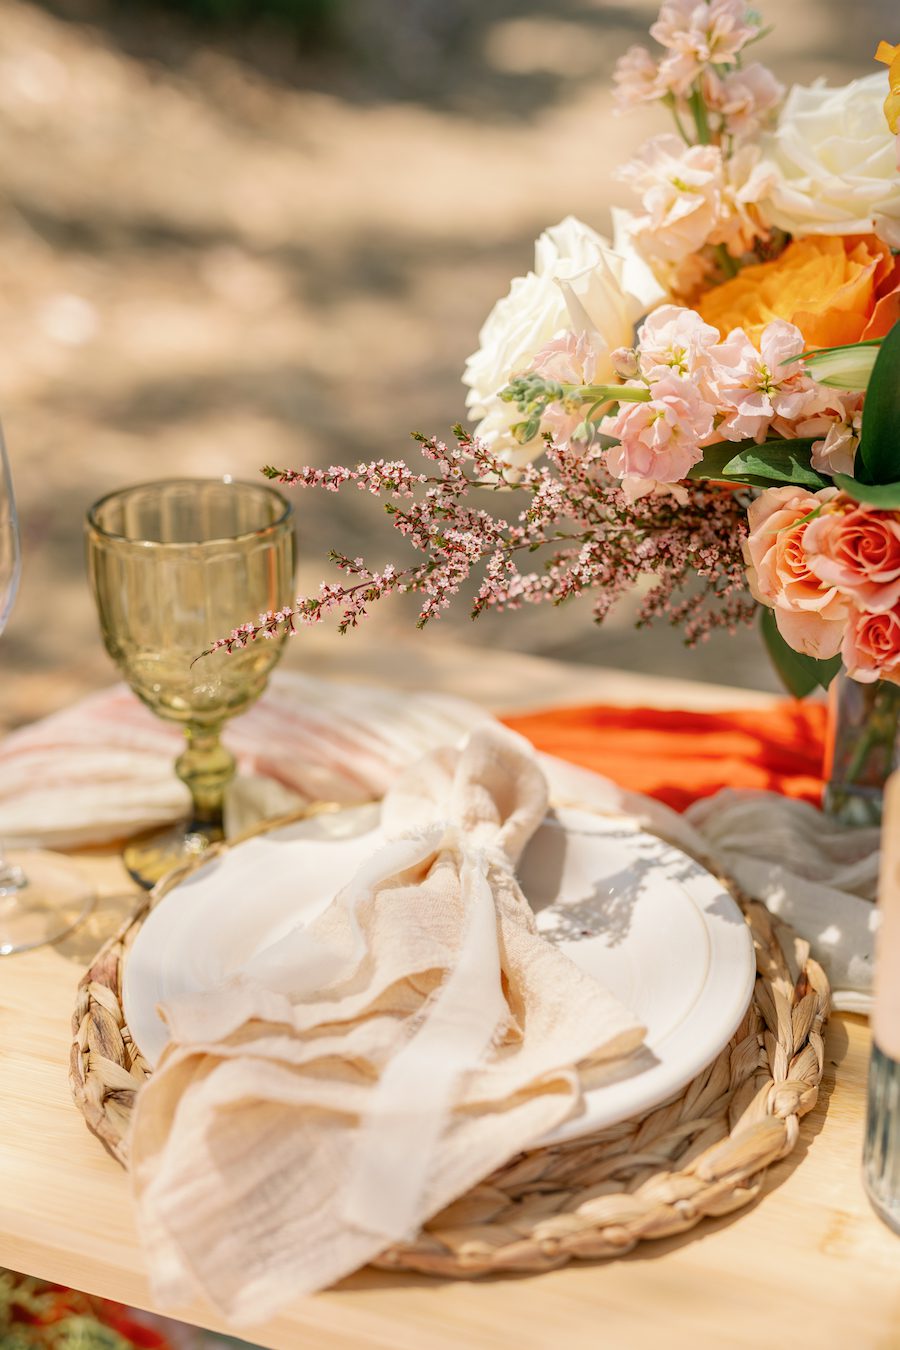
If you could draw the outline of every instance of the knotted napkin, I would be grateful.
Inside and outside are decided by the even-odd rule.
[[[548,754],[538,760],[553,784],[553,799],[624,814],[734,879],[747,894],[764,902],[806,938],[830,978],[835,1009],[868,1012],[871,1002],[876,891],[879,863],[879,831],[843,827],[808,803],[773,792],[724,790],[694,803],[681,815],[652,799]],[[454,697],[331,683],[286,671],[277,671],[260,703],[226,727],[226,738],[241,767],[226,806],[228,833],[288,812],[317,796],[349,804],[381,796],[409,764],[438,745],[456,742],[490,717],[475,705]],[[0,839],[6,845],[62,847],[119,839],[140,829],[178,819],[186,810],[186,790],[173,774],[172,764],[183,743],[179,728],[155,718],[122,684],[92,696],[6,738],[0,745]],[[566,736],[554,732],[553,743],[590,752],[613,718],[612,746],[621,743],[621,715],[606,708],[559,714]],[[518,717],[516,723],[538,740],[536,719]],[[661,714],[644,712],[654,737],[659,736]],[[713,757],[722,732],[718,725],[706,753]],[[634,764],[622,762],[622,779],[631,781]],[[663,737],[660,757],[677,760]],[[647,735],[641,741],[645,762],[649,752]],[[778,753],[787,760],[789,744]],[[678,776],[670,767],[666,782]]]
[[[175,1001],[161,1009],[173,1037],[153,1077],[139,1095],[131,1142],[131,1166],[139,1219],[158,1298],[179,1303],[199,1291],[235,1324],[268,1318],[295,1295],[324,1287],[364,1264],[393,1241],[411,1238],[424,1221],[579,1109],[583,1084],[641,1044],[644,1030],[622,1005],[539,934],[514,868],[547,810],[547,784],[527,741],[490,723],[472,733],[462,749],[440,748],[403,775],[382,804],[382,844],[320,917],[257,954],[224,989]]]

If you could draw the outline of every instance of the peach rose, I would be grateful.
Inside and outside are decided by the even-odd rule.
[[[704,320],[726,334],[740,326],[755,343],[766,325],[776,318],[786,319],[800,329],[808,347],[826,347],[884,336],[900,317],[900,258],[894,258],[886,244],[871,236],[811,236],[793,241],[778,258],[742,268],[736,277],[704,293],[696,307]]]
[[[862,610],[881,613],[893,609],[900,601],[900,518],[896,512],[845,500],[810,522],[804,534],[804,548],[811,571],[825,584],[834,587]]]
[[[878,613],[853,612],[845,632],[842,647],[842,658],[850,676],[863,683],[872,683],[879,679],[900,685],[900,607]]]
[[[809,524],[804,518],[837,495],[836,489],[828,488],[812,493],[792,485],[765,490],[751,505],[748,514],[750,533],[743,546],[750,587],[756,600],[773,610],[779,631],[787,643],[797,651],[817,659],[829,659],[839,652],[850,609],[848,601],[837,589],[822,582],[810,569],[803,541]]]

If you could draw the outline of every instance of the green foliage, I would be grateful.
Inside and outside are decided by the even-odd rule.
[[[829,480],[811,468],[810,461],[812,438],[793,440],[776,440],[759,445],[753,445],[735,455],[724,467],[724,477],[764,487],[782,484],[792,484],[816,490],[829,485]]]
[[[841,667],[841,659],[839,655],[829,660],[820,661],[798,652],[788,645],[778,630],[774,613],[769,607],[761,606],[760,613],[762,635],[770,658],[787,691],[796,698],[804,698],[818,687],[826,690]]]
[[[856,465],[856,475],[863,484],[895,484],[900,476],[900,323],[897,323],[883,340],[869,380],[862,419],[862,430]]]
[[[738,442],[720,442],[705,448],[703,458],[689,473],[691,479],[710,479],[766,488],[779,485],[792,484],[815,490],[828,486],[830,481],[810,467],[812,437],[793,440],[774,440],[759,445],[752,441]]]
[[[877,484],[867,484],[845,475],[837,474],[833,477],[835,485],[854,500],[885,509],[900,509],[900,482]]]

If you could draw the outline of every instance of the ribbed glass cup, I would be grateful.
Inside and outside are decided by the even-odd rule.
[[[184,479],[150,483],[118,491],[97,502],[88,513],[86,527],[88,569],[105,646],[138,697],[160,717],[183,725],[187,744],[175,767],[191,793],[192,812],[182,831],[126,850],[126,864],[141,883],[151,885],[172,867],[222,837],[223,794],[235,770],[234,759],[218,740],[224,720],[244,711],[260,696],[283,648],[283,637],[257,642],[231,654],[220,652],[197,659],[215,638],[227,635],[235,626],[292,601],[295,563],[292,507],[270,486],[223,479]]]

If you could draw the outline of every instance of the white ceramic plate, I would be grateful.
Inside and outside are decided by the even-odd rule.
[[[677,1092],[713,1059],[734,1033],[748,1005],[756,972],[750,933],[737,906],[708,872],[682,853],[623,820],[562,807],[548,816],[524,854],[519,877],[544,933],[640,1017],[647,1029],[645,1048],[586,1092],[586,1111],[554,1131],[552,1139],[572,1138],[613,1124],[661,1103]],[[239,845],[173,889],[148,917],[128,957],[123,984],[124,1012],[136,1042],[151,1065],[159,1057],[167,1036],[155,1008],[175,995],[214,988],[253,955],[320,912],[380,842],[377,808],[366,807],[311,819]]]

